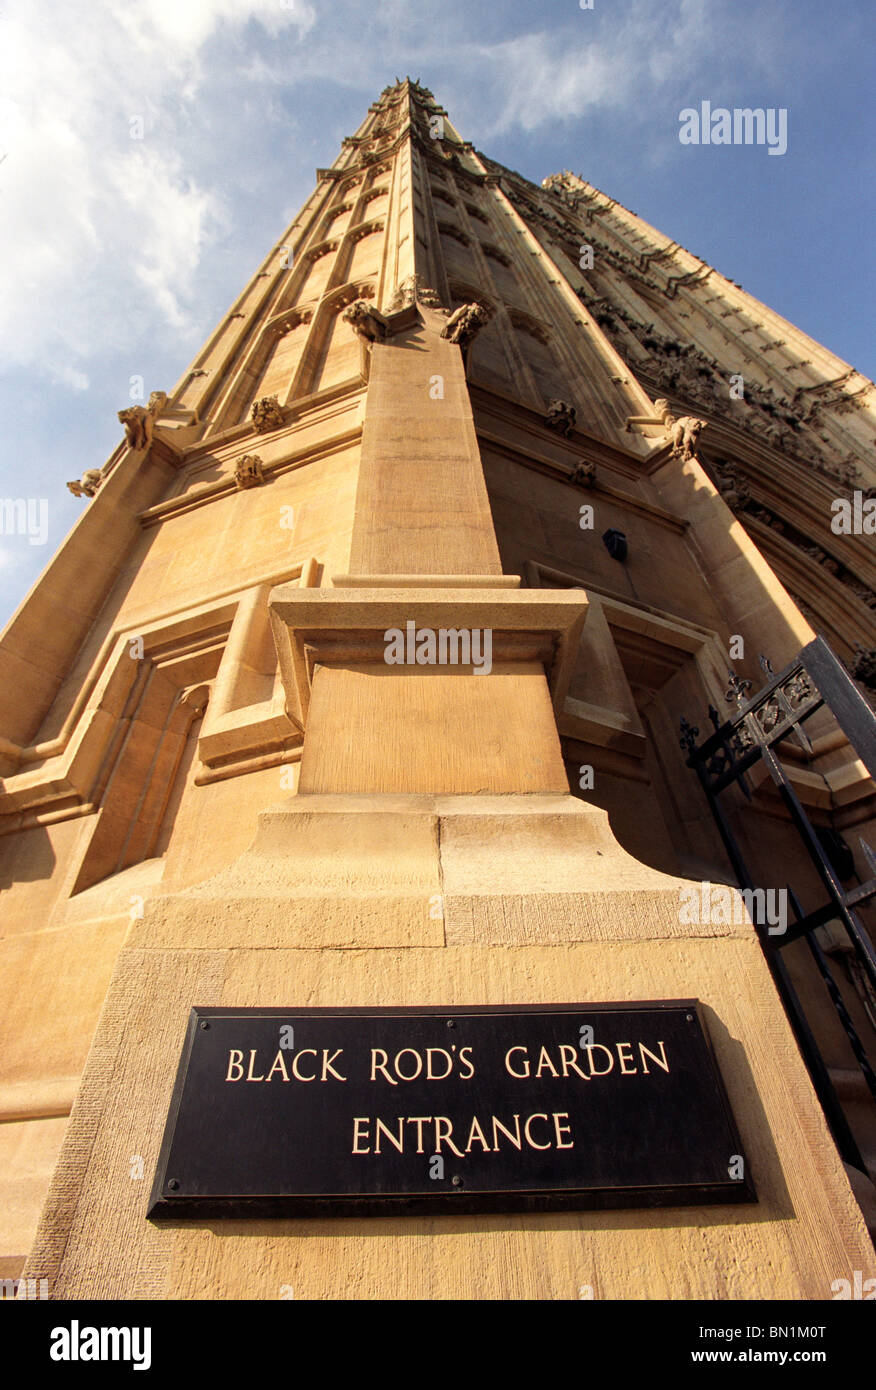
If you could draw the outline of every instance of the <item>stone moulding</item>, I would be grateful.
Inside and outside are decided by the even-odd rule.
[[[0,836],[30,825],[95,813],[101,804],[103,779],[113,755],[113,736],[118,714],[141,664],[148,664],[171,644],[181,645],[205,632],[225,644],[238,611],[247,596],[261,591],[262,612],[272,585],[311,585],[317,578],[318,564],[312,556],[279,573],[254,573],[191,605],[184,605],[142,625],[134,619],[108,634],[57,738],[23,748],[0,740],[6,771],[0,783]],[[199,782],[248,770],[254,758],[288,761],[294,754],[297,734],[275,698],[254,705],[238,700],[220,654],[217,675],[222,677],[198,746],[202,765]],[[144,639],[143,660],[131,660],[132,636]],[[234,640],[246,655],[249,628]],[[241,654],[230,651],[231,666]]]
[[[359,576],[354,582],[372,587],[301,589],[292,585],[279,586],[270,594],[269,607],[290,719],[305,729],[314,665],[341,665],[354,659],[381,666],[385,650],[384,631],[413,621],[419,629],[490,629],[493,634],[493,661],[541,660],[545,666],[554,707],[561,711],[569,683],[588,606],[584,591],[539,593],[503,586],[503,576]]]

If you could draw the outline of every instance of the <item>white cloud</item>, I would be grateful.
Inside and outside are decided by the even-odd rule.
[[[130,149],[107,160],[106,178],[124,214],[124,225],[131,231],[121,251],[122,268],[151,290],[155,304],[170,325],[180,327],[186,320],[181,301],[185,299],[185,288],[197,266],[212,225],[220,220],[221,212],[217,197],[208,192],[187,185],[178,155],[166,155],[153,144],[133,143]]]
[[[139,5],[112,6],[114,13],[142,54],[173,59],[175,55],[184,55],[200,48],[222,24],[237,28],[252,20],[258,21],[272,36],[291,25],[304,34],[313,26],[316,16],[315,7],[300,0],[147,0]]]
[[[678,89],[702,73],[707,58],[719,54],[736,59],[736,67],[758,65],[760,16],[748,17],[744,25],[722,0],[680,0],[656,6],[649,0],[638,0],[599,22],[593,11],[581,11],[577,24],[567,25],[560,43],[556,31],[533,32],[473,49],[468,61],[475,63],[493,98],[494,119],[487,125],[487,135],[500,135],[516,128],[531,131],[550,123],[574,121],[593,108],[621,112],[629,123],[648,120],[654,97]],[[466,72],[469,83],[474,73]]]
[[[79,392],[87,390],[90,384],[89,378],[84,372],[69,364],[56,362],[53,367],[53,372],[58,381],[74,390]]]
[[[8,287],[0,313],[0,367],[31,367],[60,383],[82,390],[95,351],[119,352],[144,340],[144,332],[190,328],[200,304],[197,277],[211,248],[241,214],[228,204],[216,155],[226,144],[238,157],[230,167],[239,197],[257,195],[262,167],[247,169],[242,144],[256,153],[265,132],[291,134],[295,127],[275,96],[295,78],[364,87],[371,101],[394,73],[420,75],[426,83],[446,72],[439,94],[465,130],[473,116],[481,146],[497,135],[572,122],[594,108],[610,111],[626,122],[646,121],[653,96],[695,76],[705,54],[722,45],[758,51],[750,23],[737,25],[725,0],[672,0],[659,7],[643,0],[601,14],[571,8],[561,27],[484,42],[465,41],[470,22],[466,4],[446,0],[439,25],[431,8],[401,0],[374,5],[336,3],[320,12],[303,0],[54,0],[50,18],[29,0],[6,0],[0,27],[0,181],[5,213],[0,246]],[[312,139],[319,125],[306,108],[305,138]]]
[[[165,329],[190,334],[186,350],[203,334],[194,321],[203,310],[210,253],[229,231],[240,232],[247,199],[263,197],[284,140],[316,148],[331,113],[331,91],[340,87],[364,92],[360,115],[394,75],[420,76],[447,105],[464,135],[489,151],[490,139],[518,131],[543,135],[598,110],[642,135],[642,158],[654,162],[674,139],[674,122],[665,123],[665,139],[648,126],[655,106],[698,95],[703,71],[723,70],[725,57],[737,73],[758,70],[762,26],[782,23],[770,5],[741,21],[729,0],[631,0],[581,12],[573,3],[557,24],[548,11],[536,11],[543,29],[525,33],[528,11],[485,22],[492,41],[473,38],[469,0],[447,0],[438,12],[416,0],[336,0],[319,10],[306,0],[54,0],[39,8],[29,0],[5,0],[0,32],[0,172],[4,216],[0,239],[7,288],[0,311],[0,369],[24,366],[73,390],[85,390],[97,354],[137,352]],[[282,98],[295,81],[325,84],[326,106],[316,113],[308,100],[292,118]],[[317,159],[324,163],[336,152],[320,143]],[[132,139],[132,121],[142,121],[144,139]]]
[[[137,4],[100,0],[76,0],[52,6],[52,15],[24,0],[12,0],[0,21],[0,172],[4,212],[0,249],[7,283],[0,312],[0,368],[29,366],[78,391],[88,385],[83,368],[94,351],[135,341],[146,318],[179,329],[193,304],[193,275],[207,247],[224,225],[222,196],[187,177],[183,162],[173,145],[173,121],[185,119],[205,80],[204,50],[211,40],[255,21],[271,36],[286,30],[299,37],[315,23],[313,6],[294,0],[142,0]],[[133,117],[142,117],[144,140],[131,139]]]

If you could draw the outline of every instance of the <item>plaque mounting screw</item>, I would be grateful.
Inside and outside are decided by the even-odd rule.
[[[168,1189],[173,1190],[177,1190],[179,1187],[179,1181],[174,1179],[167,1182]]]
[[[452,1179],[452,1185],[457,1187],[462,1186],[462,1178],[456,1174]]]
[[[686,1021],[693,1021],[693,1015],[691,1014],[687,1014],[686,1017]]]
[[[448,1019],[446,1026],[449,1028],[455,1028],[455,1021],[452,1019]]]
[[[210,1025],[207,1020],[200,1020],[200,1028],[203,1030],[209,1029]]]

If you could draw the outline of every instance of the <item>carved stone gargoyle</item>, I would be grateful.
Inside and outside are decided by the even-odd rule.
[[[235,471],[235,481],[238,491],[256,486],[264,482],[261,457],[254,455],[245,455],[238,460]]]
[[[673,446],[673,456],[686,461],[694,458],[699,435],[706,426],[706,422],[696,417],[683,416],[677,419],[669,415],[665,422],[669,436]]]
[[[148,448],[152,440],[155,420],[167,403],[167,393],[160,391],[152,392],[147,406],[132,406],[118,412],[118,418],[125,428],[126,441],[129,447],[136,451],[142,451]]]
[[[451,314],[440,333],[441,338],[459,345],[464,354],[481,329],[486,325],[490,316],[486,307],[477,301],[460,306]]]
[[[276,396],[272,396],[259,399],[253,403],[251,414],[252,424],[257,433],[266,433],[282,426],[284,422],[283,412]]]
[[[628,417],[626,423],[627,430],[633,425],[662,426],[667,437],[672,446],[672,456],[686,461],[694,458],[698,439],[707,422],[697,417],[688,416],[676,417],[671,411],[667,400],[661,398],[654,402],[655,413],[651,416]]]
[[[544,423],[549,427],[556,430],[568,438],[576,424],[576,411],[574,407],[560,399],[552,399],[549,403],[548,411]]]
[[[365,299],[358,299],[349,305],[342,315],[345,322],[349,323],[354,333],[368,343],[380,343],[385,340],[389,326],[385,317]]]
[[[423,284],[419,275],[414,274],[401,281],[394,294],[389,306],[391,312],[396,312],[419,302],[431,308],[439,309],[443,307],[440,296],[434,289]]]
[[[574,485],[586,488],[594,487],[596,480],[596,465],[593,461],[580,460],[575,466],[570,476],[570,482]]]
[[[74,496],[79,497],[85,496],[91,498],[95,496],[103,480],[103,476],[100,470],[96,469],[85,470],[80,480],[75,480],[67,482],[67,488]]]

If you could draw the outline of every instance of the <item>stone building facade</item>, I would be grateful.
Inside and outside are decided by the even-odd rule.
[[[0,863],[3,875],[0,1106],[2,1275],[47,1277],[52,1296],[274,1298],[288,1285],[301,1297],[575,1297],[582,1284],[604,1297],[823,1297],[848,1270],[876,1272],[862,1208],[872,1199],[866,1175],[843,1170],[750,923],[682,924],[678,893],[690,881],[732,882],[716,829],[679,744],[679,721],[725,705],[729,673],[762,684],[761,653],[779,669],[820,632],[872,696],[876,617],[876,549],[869,534],[832,530],[835,499],[873,497],[874,385],[703,262],[580,178],[564,172],[536,186],[474,150],[427,90],[407,80],[385,90],[173,390],[120,413],[126,437],[105,465],[72,482],[84,514],[0,638]],[[220,1236],[207,1224],[157,1228],[144,1213],[191,1005],[446,1005],[701,998],[726,1087],[756,1174],[759,1207],[393,1221],[260,1221]],[[795,790],[816,822],[844,836],[866,878],[861,839],[874,845],[874,785],[864,764],[824,717],[810,757],[786,755]],[[873,1107],[801,942],[787,953],[863,1154],[876,1155]],[[812,884],[779,801],[762,782],[730,813],[759,882]],[[385,665],[383,633],[407,624],[491,632],[491,673]],[[874,1044],[872,1000],[836,940],[831,968],[861,1035]]]

